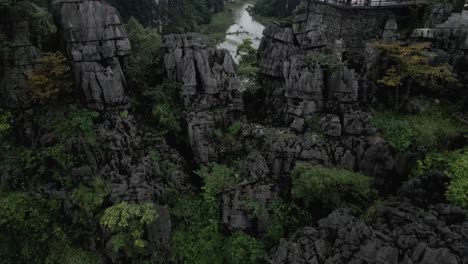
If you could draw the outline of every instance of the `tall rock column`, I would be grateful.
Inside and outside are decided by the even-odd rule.
[[[188,125],[189,140],[196,159],[204,163],[217,159],[218,151],[214,133],[217,127],[230,123],[243,109],[243,103],[240,93],[240,82],[235,73],[234,62],[228,51],[211,48],[203,38],[196,34],[184,34],[182,35],[169,35],[164,38],[165,57],[164,61],[168,78],[181,84],[180,93],[183,99],[185,108],[185,118]]]
[[[130,43],[118,11],[104,1],[96,0],[59,0],[55,2],[58,12],[60,30],[61,36],[72,64],[76,83],[83,93],[88,106],[99,110],[124,107],[129,103],[125,93],[126,82],[120,62],[130,53]]]

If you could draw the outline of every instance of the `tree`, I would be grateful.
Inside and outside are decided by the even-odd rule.
[[[341,169],[333,169],[320,166],[316,166],[306,163],[298,163],[292,172],[292,197],[299,199],[304,203],[306,207],[314,210],[318,213],[327,213],[334,209],[341,208],[349,208],[357,212],[362,212],[377,198],[377,194],[375,190],[371,188],[371,179],[365,175]]]
[[[153,205],[149,203],[145,204],[131,204],[124,202],[121,203],[106,209],[100,220],[101,225],[108,229],[113,235],[110,240],[112,248],[115,252],[123,251],[128,254],[132,252],[139,252],[146,247],[143,239],[144,229],[147,226],[155,222],[157,217],[157,213]]]
[[[389,44],[377,43],[373,45],[381,52],[382,56],[388,60],[388,66],[385,70],[384,77],[377,82],[383,85],[395,89],[395,110],[399,109],[401,105],[400,99],[400,88],[406,88],[406,92],[402,100],[408,99],[413,85],[424,87],[433,91],[439,88],[445,84],[454,84],[458,82],[451,66],[445,63],[437,65],[433,65],[429,56],[430,43],[415,43],[407,45],[400,43],[393,43]]]
[[[154,70],[154,66],[160,58],[159,55],[159,51],[162,44],[162,38],[154,29],[146,28],[133,17],[131,17],[126,25],[130,42],[132,46],[132,52],[128,60],[127,75],[130,81],[134,83],[136,87],[146,88],[150,82],[149,78]]]
[[[236,57],[240,57],[239,60],[238,74],[242,77],[248,79],[253,79],[256,77],[257,67],[256,54],[256,50],[252,46],[252,41],[249,39],[244,39],[242,44],[238,48],[236,53]]]
[[[41,58],[38,60],[39,66],[33,70],[32,74],[28,76],[27,84],[28,90],[32,98],[42,103],[46,102],[52,99],[56,99],[60,96],[67,94],[71,92],[72,83],[70,70],[65,57],[61,52],[57,52],[53,53],[43,53]]]

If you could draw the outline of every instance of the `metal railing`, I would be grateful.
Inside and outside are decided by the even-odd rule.
[[[426,4],[428,0],[309,0],[310,2],[323,3],[330,5],[341,7],[356,8],[382,8],[389,7],[387,8],[396,7],[401,7],[419,5]]]

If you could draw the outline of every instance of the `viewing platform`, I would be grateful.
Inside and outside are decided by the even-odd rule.
[[[413,6],[424,5],[428,3],[428,0],[309,0],[308,3],[319,3],[337,7],[342,8],[346,8],[367,9],[390,8],[400,8]]]

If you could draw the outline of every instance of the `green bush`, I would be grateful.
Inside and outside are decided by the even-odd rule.
[[[333,169],[320,166],[316,166],[306,163],[298,163],[292,172],[292,194],[293,198],[299,199],[304,203],[307,208],[316,209],[327,211],[339,208],[349,208],[356,212],[360,213],[369,206],[370,206],[377,197],[376,191],[371,188],[371,179],[364,175],[340,169]]]
[[[175,255],[180,263],[200,264],[211,263],[215,264],[230,263],[234,264],[241,263],[258,263],[264,254],[264,247],[261,242],[243,233],[238,233],[231,235],[227,235],[223,233],[219,222],[220,216],[220,212],[218,204],[206,199],[206,196],[202,195],[179,197],[173,206],[171,211],[175,225],[171,240],[172,248]]]
[[[154,223],[157,217],[157,212],[152,204],[131,204],[124,202],[121,203],[106,209],[100,220],[101,225],[107,228],[113,235],[110,240],[113,250],[116,252],[123,250],[128,254],[135,252],[140,252],[145,248],[145,243],[143,239],[144,229],[147,225]]]
[[[41,263],[48,253],[49,249],[48,244],[52,236],[50,233],[50,228],[53,223],[53,213],[58,208],[58,204],[53,200],[36,199],[29,194],[16,192],[12,193],[5,193],[0,193],[0,263],[4,264],[9,263]]]
[[[179,88],[177,83],[169,81],[164,81],[163,83],[155,87],[150,87],[143,92],[143,102],[142,108],[151,107],[151,113],[149,123],[154,129],[153,135],[158,135],[153,139],[161,138],[168,134],[178,134],[181,130],[182,110],[182,106],[179,95]]]
[[[130,42],[132,46],[132,52],[128,60],[127,75],[130,80],[139,86],[146,87],[149,79],[154,70],[154,66],[159,60],[160,53],[159,52],[162,45],[162,39],[155,29],[145,28],[133,17],[131,17],[126,25]]]
[[[204,185],[202,188],[207,196],[214,197],[222,192],[227,189],[234,186],[238,183],[240,179],[238,174],[232,169],[224,165],[222,165],[215,163],[213,163],[208,166],[203,167],[195,173],[200,176],[204,180]]]
[[[450,182],[447,188],[446,196],[449,201],[454,204],[464,208],[468,209],[468,151],[465,150],[464,152],[461,152],[455,160],[449,164],[448,174],[450,178]]]
[[[92,217],[95,212],[103,205],[105,197],[108,195],[109,191],[105,181],[101,178],[96,178],[92,186],[79,185],[79,187],[72,191],[71,196],[71,202],[85,212],[86,217]]]
[[[433,107],[425,112],[414,115],[409,115],[392,112],[379,113],[371,119],[371,125],[376,126],[384,139],[397,151],[405,151],[413,144],[419,147],[424,147],[433,148],[440,144],[446,144],[448,139],[452,139],[463,134],[468,130],[467,126],[458,121],[453,118],[448,110],[443,107]]]
[[[408,149],[414,141],[415,135],[410,123],[406,120],[400,117],[400,115],[392,113],[384,113],[375,117],[371,120],[371,124],[377,128],[378,128],[383,137],[389,144],[393,148],[398,151],[404,151]]]
[[[223,263],[232,264],[255,264],[259,263],[264,256],[265,252],[264,245],[259,241],[252,237],[241,232],[239,232],[234,234],[227,238],[224,244],[224,252],[226,252],[226,261]]]
[[[279,200],[274,203],[272,208],[271,217],[271,222],[267,229],[265,240],[267,245],[272,246],[279,242],[281,238],[287,237],[287,235],[293,233],[298,228],[307,224],[311,222],[311,216],[308,211],[300,207],[293,202],[289,203]]]

